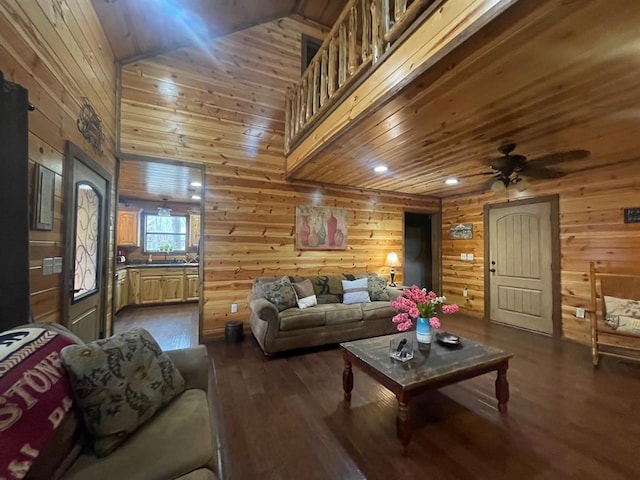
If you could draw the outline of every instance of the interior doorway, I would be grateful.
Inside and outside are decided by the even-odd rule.
[[[429,290],[440,291],[440,254],[439,229],[440,216],[436,213],[404,212],[403,259],[403,285],[410,286],[414,284]]]
[[[554,196],[485,206],[485,256],[488,260],[485,265],[485,309],[491,321],[550,335],[560,335],[559,270],[559,228],[558,197]]]

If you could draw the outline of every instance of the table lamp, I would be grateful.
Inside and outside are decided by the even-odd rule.
[[[390,274],[391,281],[390,286],[393,287],[397,287],[394,281],[395,277],[395,267],[401,266],[398,256],[396,252],[389,252],[386,259],[385,265],[391,267]]]

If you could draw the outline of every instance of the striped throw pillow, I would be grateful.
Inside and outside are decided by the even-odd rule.
[[[368,282],[367,278],[362,278],[354,281],[342,280],[343,294],[343,304],[367,303],[371,302],[368,291]]]

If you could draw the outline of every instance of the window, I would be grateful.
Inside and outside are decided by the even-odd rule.
[[[184,253],[186,249],[187,225],[187,217],[183,215],[161,216],[153,214],[144,214],[144,251],[150,253],[163,252]]]
[[[322,41],[308,36],[304,34],[302,36],[302,44],[301,67],[301,71],[303,74],[319,50],[323,42]]]

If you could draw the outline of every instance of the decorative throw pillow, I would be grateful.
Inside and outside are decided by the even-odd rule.
[[[299,308],[302,309],[310,307],[315,306],[318,304],[316,295],[315,294],[302,298],[298,298],[297,303]]]
[[[354,281],[342,280],[343,296],[343,304],[367,303],[371,302],[368,291],[368,282],[367,278],[362,278]]]
[[[613,328],[618,328],[619,322],[619,317],[623,316],[638,319],[640,319],[640,301],[629,299],[624,299],[608,296],[604,296],[606,314],[605,317],[605,322]]]
[[[276,306],[280,312],[297,305],[296,293],[288,277],[286,276],[272,282],[264,283],[262,286],[262,292],[265,298]]]
[[[184,390],[185,383],[182,376],[148,331],[141,328],[133,328],[127,332],[83,345],[68,346],[62,350],[61,356],[67,370],[75,398],[88,431],[93,436],[95,453],[99,457],[104,457],[113,451],[132,433],[147,421],[163,406]]]
[[[386,285],[387,283],[385,278],[371,275],[367,277],[368,290],[370,297],[371,301],[389,301],[390,299],[388,292],[386,290]]]
[[[312,282],[308,279],[300,282],[293,283],[293,287],[298,298],[299,299],[309,297],[315,294]]]

